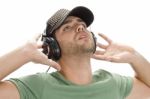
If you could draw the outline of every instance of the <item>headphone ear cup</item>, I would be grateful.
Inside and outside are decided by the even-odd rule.
[[[93,37],[95,49],[94,49],[93,53],[95,53],[96,49],[96,45],[97,39],[93,32],[91,32]]]
[[[59,59],[61,55],[60,49],[58,44],[56,40],[54,38],[50,37],[44,37],[43,40],[43,44],[42,49],[43,47],[43,53],[47,55],[49,59],[55,60],[55,61],[59,60]]]

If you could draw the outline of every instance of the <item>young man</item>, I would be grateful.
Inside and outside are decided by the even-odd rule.
[[[32,61],[33,62],[47,65],[52,66],[58,70],[58,71],[51,73],[41,73],[33,75],[23,77],[19,78],[15,78],[5,81],[0,81],[0,97],[3,99],[126,99],[146,99],[150,98],[150,79],[149,75],[150,65],[148,61],[135,50],[128,46],[118,44],[114,42],[104,35],[100,34],[98,35],[108,42],[108,45],[104,45],[100,43],[96,42],[95,37],[93,33],[87,30],[87,27],[92,23],[94,18],[93,13],[89,9],[85,7],[80,6],[76,7],[70,11],[66,9],[62,9],[58,11],[48,20],[47,25],[45,32],[42,36],[43,44],[41,45],[37,44],[37,40],[39,39],[39,36],[34,39],[33,41],[29,42],[13,51],[5,55],[0,58],[0,78],[1,80],[15,70],[27,63]],[[115,62],[120,63],[129,63],[133,68],[136,74],[135,78],[121,76],[119,75],[110,73],[104,70],[99,70],[92,74],[91,65],[90,61],[91,57],[100,60]],[[96,50],[96,46],[104,50],[102,51]],[[42,52],[37,49],[44,49]]]

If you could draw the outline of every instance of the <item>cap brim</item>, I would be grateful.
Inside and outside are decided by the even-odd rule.
[[[90,26],[94,19],[94,15],[93,15],[92,11],[87,8],[82,6],[77,6],[79,7],[76,7],[70,11],[69,15],[67,16],[75,16],[80,18],[86,23],[87,27]]]

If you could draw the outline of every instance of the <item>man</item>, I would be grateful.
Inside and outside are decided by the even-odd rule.
[[[94,18],[93,13],[89,9],[85,7],[80,6],[76,7],[70,11],[66,9],[62,9],[58,11],[48,20],[47,25],[45,32],[42,36],[43,44],[39,45],[37,43],[39,36],[32,41],[27,43],[21,47],[5,55],[0,58],[0,78],[1,80],[15,70],[27,63],[33,61],[31,62],[39,63],[47,65],[52,66],[59,71],[48,74],[50,73],[41,73],[33,75],[23,77],[19,78],[15,78],[5,81],[0,81],[0,97],[3,99],[126,99],[146,99],[150,98],[150,79],[149,75],[150,65],[148,61],[135,50],[128,46],[118,44],[114,42],[107,37],[103,33],[98,35],[108,42],[108,45],[104,45],[100,43],[96,42],[95,37],[93,33],[87,30],[87,27],[92,23]],[[110,73],[104,70],[99,70],[92,74],[91,66],[90,61],[91,57],[100,60],[115,62],[120,63],[129,63],[134,69],[136,74],[135,78],[121,76],[119,75]],[[102,51],[96,50],[96,46],[104,50]],[[44,49],[42,52],[37,49]]]

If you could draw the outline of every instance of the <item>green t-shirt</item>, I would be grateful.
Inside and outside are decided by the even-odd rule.
[[[93,75],[93,81],[91,84],[85,85],[77,85],[72,83],[64,78],[59,72],[47,73],[39,73],[34,75],[26,76],[21,78],[15,79],[13,78],[9,80],[14,83],[17,87],[19,91],[21,99],[125,99],[125,98],[130,92],[132,88],[132,80],[130,77],[126,77],[115,74],[110,73],[104,70],[97,70]]]

